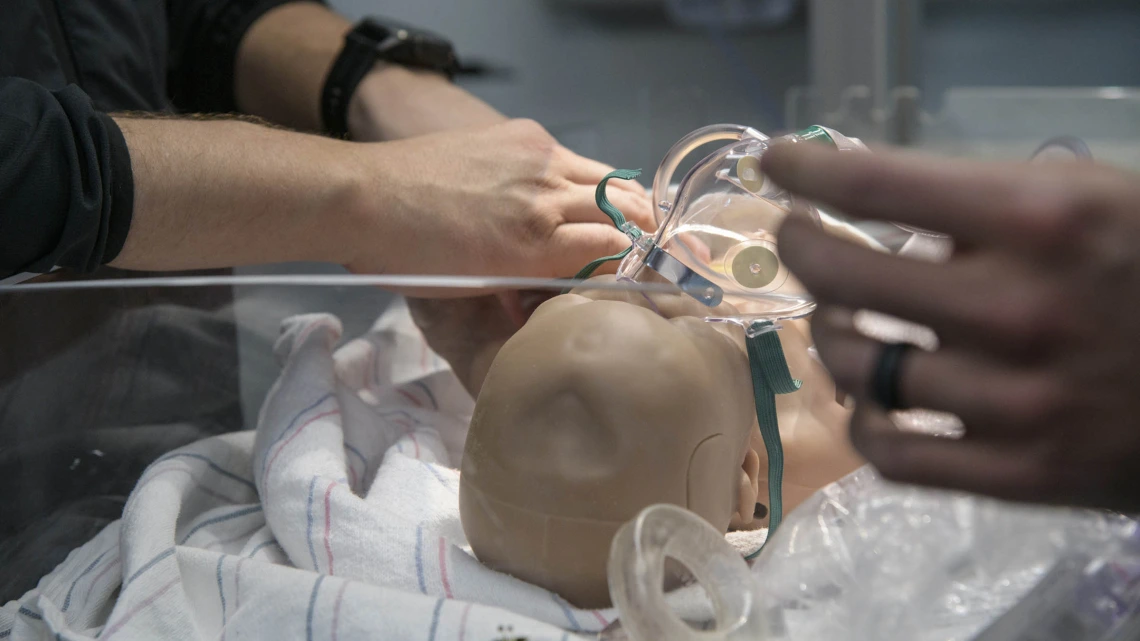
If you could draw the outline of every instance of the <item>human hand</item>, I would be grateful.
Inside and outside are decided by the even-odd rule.
[[[580,157],[559,145],[542,127],[532,121],[518,120],[499,125],[430,135],[391,143],[349,146],[365,186],[358,195],[342,233],[346,247],[343,262],[352,271],[369,273],[452,274],[553,278],[571,276],[591,260],[623,250],[631,243],[595,205],[594,192],[597,184],[611,169],[604,164]],[[644,229],[654,228],[649,198],[641,186],[615,181],[609,192],[611,201]],[[433,292],[429,295],[471,295],[467,292]]]
[[[645,293],[637,290],[607,289],[590,286],[595,284],[616,282],[613,274],[590,277],[588,284],[573,289],[572,296],[559,296],[557,291],[509,290],[492,295],[460,298],[409,298],[408,302],[413,319],[432,348],[451,364],[452,368],[471,394],[477,397],[484,378],[499,349],[542,306],[546,311],[555,308],[544,304],[558,297],[562,302],[553,304],[578,304],[588,301],[618,301],[649,309],[667,319],[685,316],[701,317],[710,313],[731,314],[735,310],[725,302],[713,311],[683,293]],[[737,344],[740,351],[744,353],[743,339],[726,326],[712,326]]]
[[[450,364],[453,371],[473,398],[477,398],[486,374],[499,350],[514,333],[517,328],[496,296],[486,295],[470,298],[440,299],[408,299],[409,310],[414,321],[423,334],[429,346]]]
[[[436,73],[409,69],[398,65],[379,64],[360,83],[349,104],[348,123],[353,140],[367,142],[402,139],[450,130],[508,123],[508,118],[480,99]],[[534,293],[509,290],[499,293],[500,299],[509,317],[516,327],[521,327],[532,309],[519,299],[533,298]],[[617,265],[602,265],[599,273],[613,272]]]
[[[777,183],[802,196],[863,218],[893,221],[951,234],[957,246],[947,263],[935,264],[889,256],[836,239],[797,216],[788,217],[779,234],[781,257],[821,305],[812,321],[818,352],[840,386],[858,399],[849,431],[854,444],[888,479],[978,492],[1007,499],[1095,506],[1128,511],[1140,511],[1140,338],[1140,179],[1105,167],[1004,165],[930,159],[899,153],[868,155],[838,154],[806,145],[772,149],[763,159],[764,169]],[[870,382],[882,346],[854,331],[850,310],[872,309],[931,327],[941,339],[934,352],[910,351],[900,367],[899,396],[905,406],[952,412],[965,423],[965,437],[954,440],[898,431],[885,410],[872,401]]]

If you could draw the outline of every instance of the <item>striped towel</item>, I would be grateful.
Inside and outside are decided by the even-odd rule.
[[[228,638],[490,640],[507,636],[557,640],[592,634],[613,622],[615,612],[575,609],[555,594],[483,567],[471,554],[458,517],[458,465],[473,403],[445,362],[430,351],[402,302],[389,309],[368,334],[336,348],[342,330],[338,319],[327,315],[307,315],[286,320],[276,349],[284,370],[262,408],[256,430],[210,438],[161,457],[148,468],[132,494],[121,519],[74,552],[29,594],[0,608],[0,639],[224,639]],[[669,596],[680,615],[698,620],[710,613],[698,589],[686,589]]]

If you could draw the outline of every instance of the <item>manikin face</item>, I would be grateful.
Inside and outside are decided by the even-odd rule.
[[[820,488],[857,469],[863,462],[850,444],[845,431],[850,412],[826,370],[812,352],[810,319],[780,322],[779,335],[792,376],[803,381],[802,389],[796,393],[776,396],[776,401],[785,458],[783,489],[783,504],[786,511],[791,511]],[[735,488],[738,505],[732,516],[730,529],[753,529],[767,526],[768,462],[762,437],[753,415],[748,445],[744,450],[741,464],[741,483]],[[706,307],[687,295],[608,290],[589,290],[581,292],[584,299],[623,301],[655,312],[667,318],[714,316],[731,316],[734,310],[727,302],[716,308]],[[727,338],[739,351],[740,357],[748,361],[742,330],[734,325],[702,323],[705,327],[691,326],[691,330],[716,331]],[[762,511],[744,504],[752,499],[765,507]],[[750,373],[746,368],[738,374],[747,381]],[[754,403],[749,390],[747,403],[753,408]],[[763,516],[754,519],[755,512]]]
[[[498,353],[482,387],[471,424],[462,467],[460,501],[464,529],[477,557],[489,566],[557,592],[578,606],[599,607],[609,603],[605,571],[610,542],[619,527],[649,505],[668,502],[691,509],[720,530],[753,526],[756,502],[767,502],[765,451],[756,424],[755,407],[743,333],[739,327],[703,321],[710,310],[684,294],[668,295],[592,290],[559,296],[543,304]],[[792,375],[805,380],[804,390],[777,399],[785,441],[788,486],[822,486],[855,468],[835,472],[830,449],[837,447],[828,430],[845,427],[831,414],[815,410],[822,398],[841,415],[832,384],[808,353],[807,325],[785,324]],[[803,500],[792,490],[785,492],[785,502]]]
[[[541,305],[528,322],[498,353],[477,402],[467,451],[479,454],[464,463],[469,480],[489,491],[488,482],[503,480],[511,502],[537,509],[535,492],[512,481],[523,477],[546,487],[563,486],[560,496],[540,503],[567,517],[622,521],[628,516],[624,505],[645,496],[699,510],[685,481],[693,453],[709,438],[718,437],[739,466],[755,421],[746,358],[742,344],[728,328],[707,323],[683,312],[690,305],[700,305],[685,296],[644,298],[639,294],[591,291],[588,296],[575,293],[557,297]],[[596,505],[596,490],[638,488],[644,478],[647,485],[604,507]],[[732,514],[730,486],[718,492],[715,524]],[[726,470],[724,460],[715,467]]]
[[[670,503],[691,509],[724,532],[737,511],[752,513],[751,482],[742,483],[742,466],[755,422],[746,354],[728,330],[676,311],[690,303],[683,298],[633,301],[599,300],[571,293],[545,302],[497,354],[480,390],[463,459],[459,501],[464,530],[476,556],[488,566],[552,590],[583,608],[608,605],[606,566],[610,543],[618,528],[650,504]]]

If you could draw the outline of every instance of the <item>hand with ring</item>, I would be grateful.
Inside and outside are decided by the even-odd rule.
[[[932,263],[874,252],[831,236],[797,216],[788,217],[778,235],[782,259],[820,303],[812,328],[819,355],[842,388],[857,400],[849,431],[854,445],[887,479],[975,492],[1015,500],[1101,507],[1125,511],[1140,511],[1140,176],[1096,165],[1018,165],[942,160],[895,152],[866,155],[836,153],[810,145],[773,148],[763,159],[765,171],[778,183],[796,194],[860,218],[891,221],[948,234],[954,239],[955,251],[945,263]],[[936,351],[881,344],[858,333],[851,318],[860,308],[882,312],[929,327],[940,337]],[[900,431],[890,419],[890,409],[921,408],[952,413],[966,426],[962,438],[951,439]]]

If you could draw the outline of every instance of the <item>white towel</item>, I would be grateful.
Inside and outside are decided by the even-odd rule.
[[[396,304],[363,336],[335,350],[341,331],[339,320],[327,315],[308,315],[287,320],[276,348],[285,368],[262,408],[257,430],[211,438],[163,456],[148,468],[129,499],[122,518],[73,553],[30,593],[0,609],[0,638],[25,639],[338,639],[492,640],[504,635],[556,640],[600,630],[615,619],[614,611],[578,610],[550,592],[485,568],[471,554],[460,524],[457,497],[459,460],[474,403],[445,363],[429,349],[403,304]],[[696,620],[709,616],[709,607],[698,589],[687,588],[669,596],[680,615]]]

